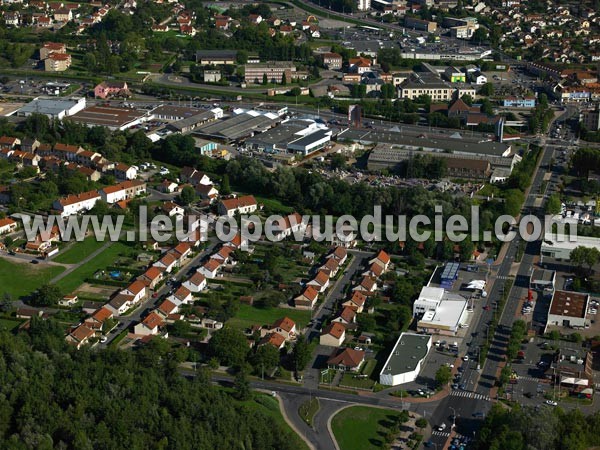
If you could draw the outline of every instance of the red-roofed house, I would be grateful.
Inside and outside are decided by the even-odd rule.
[[[76,346],[77,349],[79,349],[83,346],[89,343],[91,338],[95,337],[95,331],[91,329],[85,325],[80,325],[74,330],[69,334],[66,337],[67,342],[71,344]]]
[[[192,292],[195,293],[202,291],[206,287],[207,283],[206,277],[200,272],[195,272],[192,277],[185,281],[183,285]]]
[[[294,339],[297,331],[295,322],[291,319],[287,317],[283,317],[274,322],[268,331],[272,333],[277,333],[283,336],[286,341]]]
[[[148,293],[147,289],[146,284],[139,280],[137,280],[132,283],[126,288],[121,291],[121,294],[131,296],[133,297],[133,303],[138,303],[146,298]]]
[[[342,324],[347,326],[355,323],[356,321],[356,313],[353,308],[348,307],[344,307],[339,316],[332,320],[332,322],[337,322],[342,323]]]
[[[361,313],[363,311],[364,307],[367,297],[362,292],[358,291],[354,291],[351,298],[342,304],[342,306],[351,308],[357,312],[357,313]]]
[[[351,348],[340,348],[334,350],[327,362],[328,368],[337,370],[346,371],[358,372],[365,359],[365,351],[356,350]]]
[[[252,195],[243,196],[229,199],[224,199],[219,202],[218,210],[220,215],[226,215],[232,217],[237,213],[243,214],[247,214],[257,211],[258,205],[255,199]]]
[[[388,254],[384,251],[382,249],[377,255],[376,257],[369,261],[369,264],[375,264],[373,263],[380,265],[383,269],[384,273],[389,268],[390,262],[390,258]]]
[[[5,219],[0,219],[0,234],[4,234],[14,232],[17,228],[17,222],[12,219],[8,218],[3,218]]]
[[[159,334],[160,330],[164,325],[163,319],[160,315],[155,312],[151,312],[143,321],[134,326],[134,333],[138,335],[155,335]]]
[[[316,275],[314,279],[308,282],[307,285],[315,287],[319,293],[324,293],[329,286],[330,282],[329,275],[322,270],[319,270]]]
[[[216,278],[218,272],[221,267],[221,263],[215,259],[211,258],[202,266],[197,270],[208,279],[212,279]]]
[[[171,273],[174,268],[178,267],[179,261],[172,253],[168,253],[163,256],[158,261],[153,264],[153,266],[161,268],[167,273]]]
[[[305,309],[312,309],[317,301],[319,292],[312,286],[307,286],[301,294],[294,299],[294,303],[295,307]]]
[[[346,329],[344,325],[338,322],[332,322],[326,327],[322,331],[320,337],[320,345],[330,346],[334,347],[338,347],[342,345],[345,339],[346,335]]]
[[[164,268],[156,266],[151,266],[146,272],[138,277],[138,280],[142,281],[147,285],[149,289],[154,289],[164,278]]]
[[[71,195],[57,200],[53,203],[53,208],[61,213],[61,217],[66,217],[81,212],[88,211],[94,207],[97,201],[101,199],[100,193],[99,195],[96,190],[85,192],[78,194]]]
[[[338,246],[335,249],[332,253],[327,256],[327,258],[334,258],[338,262],[340,266],[344,264],[346,262],[348,253],[346,249],[346,248]]]
[[[282,349],[285,345],[286,340],[283,336],[277,333],[272,333],[265,336],[260,340],[258,345],[260,346],[269,344],[273,346],[278,349]]]
[[[364,276],[360,284],[353,288],[353,291],[371,292],[375,292],[377,289],[377,283],[375,279],[371,277],[367,276]]]

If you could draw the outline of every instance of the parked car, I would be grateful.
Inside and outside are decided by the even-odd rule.
[[[552,406],[556,406],[559,404],[555,401],[551,400],[546,400],[545,404]]]

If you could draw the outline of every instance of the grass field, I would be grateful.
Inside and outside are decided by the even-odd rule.
[[[297,328],[303,328],[310,319],[310,311],[305,311],[286,308],[275,308],[265,309],[247,305],[242,303],[236,316],[228,321],[229,324],[242,330],[256,324],[258,325],[271,324],[276,320],[285,316],[289,317],[296,322]]]
[[[18,327],[22,322],[23,321],[7,319],[2,318],[1,320],[0,318],[0,330],[4,330],[11,331]]]
[[[305,442],[294,432],[284,419],[280,411],[278,401],[270,396],[262,394],[255,394],[254,399],[242,402],[240,402],[243,408],[249,410],[250,412],[259,411],[269,416],[272,420],[274,422],[278,424],[284,429],[289,432],[290,442],[292,448],[304,450],[309,450],[309,449]]]
[[[15,263],[5,259],[0,258],[0,292],[9,294],[15,299],[29,294],[45,283],[65,270],[63,267],[55,266],[48,266],[43,264],[33,265],[26,262],[20,263]]]
[[[90,261],[84,264],[60,280],[56,283],[62,290],[63,292],[68,293],[72,292],[82,284],[86,278],[92,277],[95,272],[113,264],[118,257],[124,254],[128,254],[130,250],[130,247],[120,242],[116,242],[102,252]]]
[[[75,242],[68,247],[65,251],[56,256],[53,260],[56,262],[64,264],[74,264],[80,261],[104,245],[106,242],[97,241],[92,235],[79,242]]]
[[[333,418],[332,423],[332,430],[341,450],[375,450],[384,447],[384,436],[387,431],[395,422],[400,415],[398,412],[384,409],[359,406],[355,406],[345,409],[336,414]]]

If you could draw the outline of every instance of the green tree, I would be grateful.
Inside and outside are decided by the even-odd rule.
[[[556,193],[549,197],[546,206],[546,213],[549,214],[553,214],[551,215],[557,214],[561,212],[561,202],[560,195]]]
[[[285,72],[282,74],[281,83],[283,86],[287,85],[287,77],[285,73]]]
[[[189,186],[184,186],[179,196],[179,198],[180,202],[184,205],[188,205],[194,202],[196,198],[196,193],[193,187]]]
[[[53,284],[45,284],[38,288],[35,292],[31,297],[30,301],[31,305],[36,306],[53,306],[57,305],[59,300],[64,296],[59,287]]]
[[[267,85],[268,83],[268,78],[266,74],[266,73],[263,74],[262,83],[263,85]]]
[[[594,247],[589,247],[579,246],[571,251],[570,255],[570,259],[574,265],[576,265],[581,271],[585,265],[587,267],[587,273],[592,273],[592,267],[597,264],[600,260],[600,250]]]
[[[229,175],[225,174],[222,179],[220,189],[220,194],[223,195],[230,195],[232,191],[230,186]]]
[[[479,91],[479,94],[483,96],[489,96],[487,97],[494,95],[494,87],[493,83],[489,82],[485,82],[481,87]]]
[[[304,335],[300,335],[297,339],[292,354],[294,363],[294,367],[297,372],[303,371],[310,360],[311,354],[310,347]]]
[[[293,87],[290,91],[290,95],[296,97],[300,96],[302,92],[300,87],[296,86],[297,87]]]
[[[215,332],[209,342],[209,353],[218,359],[224,365],[236,367],[241,367],[245,361],[249,350],[247,339],[242,332],[226,325],[224,328]]]
[[[435,376],[435,380],[438,386],[443,386],[449,383],[452,377],[451,367],[442,364],[436,372]]]
[[[250,384],[247,378],[246,374],[244,370],[240,370],[236,375],[234,381],[234,387],[235,397],[239,400],[243,401],[247,400],[251,397],[251,393]]]
[[[428,423],[428,421],[423,417],[419,417],[415,422],[415,426],[421,430],[421,431],[427,427]]]
[[[280,360],[279,350],[272,345],[266,344],[258,347],[251,359],[251,363],[254,369],[254,373],[262,375],[266,372],[269,373],[279,365],[279,358]]]

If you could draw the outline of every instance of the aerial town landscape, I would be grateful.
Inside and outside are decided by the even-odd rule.
[[[372,449],[581,450],[600,448],[600,159],[600,1],[517,0],[151,0],[91,1],[1,0],[0,5],[0,380],[0,449],[121,449],[368,450]]]

